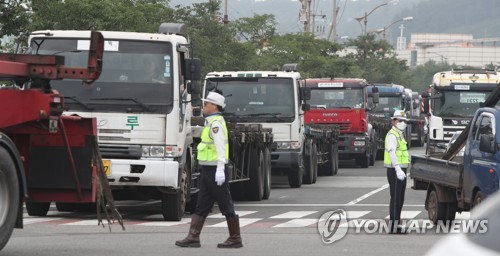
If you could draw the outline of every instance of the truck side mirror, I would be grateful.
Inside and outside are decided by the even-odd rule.
[[[424,114],[428,114],[429,112],[429,97],[425,97],[427,98],[422,99],[423,105],[423,109],[422,113]]]
[[[495,142],[494,137],[491,135],[480,135],[480,143],[479,147],[480,151],[481,151],[493,154],[496,153]]]
[[[300,90],[300,98],[302,101],[306,101],[311,99],[311,88],[305,87],[301,87]]]
[[[195,94],[201,94],[201,85],[196,81],[192,81],[187,83],[187,92],[192,95]]]
[[[372,90],[372,101],[374,105],[378,104],[379,102],[379,92],[378,87],[373,87]]]
[[[304,103],[303,105],[302,103],[301,109],[302,107],[302,111],[309,111],[310,109],[310,104],[308,103]]]
[[[185,79],[188,80],[192,80],[190,81],[197,80],[195,81],[201,80],[201,60],[197,58],[192,58],[194,59],[186,59],[185,70]]]
[[[421,96],[424,98],[426,98],[430,97],[430,94],[426,91],[424,92],[423,92]]]
[[[405,100],[405,111],[411,111],[411,102],[409,100]]]

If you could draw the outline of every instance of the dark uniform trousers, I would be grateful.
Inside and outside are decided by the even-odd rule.
[[[218,204],[220,211],[224,216],[229,217],[235,216],[234,204],[231,197],[229,185],[228,181],[228,177],[227,168],[225,170],[225,175],[226,179],[224,183],[220,186],[218,186],[215,180],[216,166],[203,166],[200,174],[199,189],[198,199],[195,213],[203,217],[207,217],[209,213],[210,213],[215,202],[215,200]]]
[[[389,185],[390,191],[390,220],[394,225],[398,225],[398,222],[401,218],[401,213],[404,202],[406,185],[406,178],[402,180],[397,179],[396,172],[394,168],[387,168],[387,177]],[[402,168],[406,175],[407,168]]]

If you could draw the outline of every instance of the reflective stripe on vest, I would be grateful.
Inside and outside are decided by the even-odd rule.
[[[218,121],[222,124],[225,140],[225,155],[226,161],[229,157],[228,136],[227,128],[225,121],[221,115],[217,115],[210,120],[207,125],[205,125],[202,131],[201,136],[201,142],[197,146],[197,159],[200,165],[204,165],[215,166],[217,165],[217,153],[213,139],[210,136],[210,132],[211,126],[214,121]]]
[[[399,133],[391,128],[389,132],[387,133],[385,141],[385,148],[387,148],[387,139],[390,134],[392,134],[396,136],[398,143],[397,149],[396,150],[396,154],[398,161],[399,166],[402,168],[407,168],[409,165],[409,153],[407,148],[407,144],[406,140],[402,137],[401,138],[400,133]],[[394,168],[394,167],[390,158],[390,156],[386,149],[385,151],[384,149],[384,167],[390,168]]]

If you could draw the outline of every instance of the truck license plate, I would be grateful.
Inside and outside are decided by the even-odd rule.
[[[111,164],[110,160],[102,160],[103,164],[103,167],[106,175],[109,176],[111,172]]]

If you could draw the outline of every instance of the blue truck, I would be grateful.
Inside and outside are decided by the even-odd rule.
[[[484,107],[477,110],[470,124],[448,151],[440,155],[412,156],[410,173],[414,182],[413,189],[420,190],[427,190],[427,195],[425,201],[425,207],[428,212],[428,218],[435,223],[439,221],[454,220],[456,212],[468,211],[490,195],[499,189],[500,173],[500,107]],[[465,150],[462,156],[457,154],[465,144]],[[496,102],[500,94],[497,87]]]

